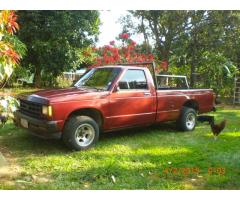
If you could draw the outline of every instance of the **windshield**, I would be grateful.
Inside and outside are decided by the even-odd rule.
[[[75,85],[77,87],[86,87],[98,89],[103,90],[108,90],[119,73],[120,72],[120,68],[112,67],[114,68],[94,68],[92,69],[84,75],[80,79]]]

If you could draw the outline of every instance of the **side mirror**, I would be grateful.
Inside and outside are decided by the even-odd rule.
[[[118,84],[117,83],[114,87],[114,88],[113,92],[117,92],[120,91],[120,88]]]

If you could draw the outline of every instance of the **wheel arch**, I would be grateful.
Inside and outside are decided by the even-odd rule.
[[[99,129],[102,130],[104,122],[104,118],[102,112],[99,110],[95,108],[81,108],[77,109],[68,114],[68,116],[66,118],[64,125],[64,127],[66,123],[71,117],[76,116],[87,116],[93,118],[99,126]]]
[[[193,99],[185,101],[183,105],[182,104],[182,108],[185,107],[191,108],[197,111],[196,112],[200,111],[199,110],[199,105],[197,101]]]

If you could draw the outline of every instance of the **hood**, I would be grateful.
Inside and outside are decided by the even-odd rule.
[[[109,93],[106,91],[98,91],[95,89],[90,89],[71,87],[72,88],[62,89],[58,89],[42,90],[37,92],[29,96],[33,96],[36,98],[41,98],[53,103],[53,102],[68,101],[73,100],[77,101],[80,100],[95,99],[104,94]]]

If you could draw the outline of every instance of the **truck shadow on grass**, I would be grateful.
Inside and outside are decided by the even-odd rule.
[[[22,129],[17,128],[12,124],[10,123],[5,125],[5,127],[1,129],[0,136],[0,144],[3,148],[7,148],[9,150],[13,153],[28,154],[37,154],[44,155],[64,153],[64,154],[73,152],[65,146],[61,140],[53,140],[55,139],[48,140],[39,138],[34,136],[30,134],[26,131]],[[96,146],[101,149],[101,145],[113,144],[116,142],[118,145],[118,141],[128,139],[130,140],[136,137],[143,138],[148,137],[150,133],[154,138],[154,135],[165,135],[171,133],[178,133],[176,128],[175,123],[168,123],[164,124],[156,125],[148,127],[134,128],[120,131],[116,131],[107,133],[101,133],[101,135],[98,143]]]
[[[146,135],[146,137],[149,132],[154,133],[152,132],[159,134],[173,133],[178,133],[182,132],[178,130],[175,122],[170,122],[166,123],[156,124],[149,126],[147,126],[130,128],[123,130],[119,130],[110,132],[102,133],[100,136],[100,140],[107,140],[113,138],[118,139],[116,138],[127,137],[137,136],[142,136]]]
[[[30,134],[25,130],[16,127],[11,123],[9,123],[4,126],[1,130],[0,135],[0,145],[13,153],[14,154],[22,154],[22,155],[30,153],[38,154],[47,153],[51,154],[57,152],[55,153],[63,152],[67,153],[68,149],[63,145],[61,141],[57,140],[47,140],[36,137]]]
[[[4,127],[0,129],[0,142],[1,146],[5,147],[14,152],[17,151],[23,154],[23,152],[27,153],[46,154],[65,153],[71,153],[60,140],[46,140],[40,139],[29,134],[25,130],[15,127],[12,123],[8,123]],[[138,143],[138,139],[147,140],[149,136],[152,140],[152,138],[157,137],[167,137],[172,135],[174,137],[177,135],[182,135],[182,132],[177,131],[176,122],[170,122],[166,123],[162,123],[155,125],[147,127],[135,128],[118,131],[111,132],[107,133],[103,133],[100,135],[100,139],[97,145],[96,144],[97,148],[101,148],[101,146],[107,145],[118,144],[120,139],[123,144],[123,140],[136,140],[135,144]],[[222,118],[227,118],[227,129],[234,131],[236,128],[236,126],[239,115],[237,111],[227,110],[219,110],[219,112],[213,113],[216,117],[217,121],[222,120]],[[198,126],[206,128],[210,130],[208,126],[203,125],[199,124]]]
[[[95,148],[100,149],[107,146],[122,144],[126,144],[130,147],[134,148],[140,144],[139,147],[156,146],[156,147],[160,145],[166,146],[173,145],[174,139],[176,139],[184,134],[177,129],[175,122],[169,122],[167,123],[162,123],[146,127],[134,128],[124,130],[105,133],[101,133],[99,141]],[[44,156],[52,154],[67,154],[72,152],[66,147],[61,140],[47,140],[41,139],[31,135],[26,131],[22,129],[16,127],[11,123],[7,123],[4,128],[0,129],[0,144],[3,148],[7,148],[14,153],[25,155],[32,154],[36,154]],[[200,131],[196,131],[199,136],[201,131],[204,133],[206,128],[209,132],[211,128],[205,125],[207,124],[198,124],[197,130],[202,129],[204,130]],[[235,118],[236,112],[227,112],[228,118],[230,120]],[[166,143],[159,144],[156,140],[164,140],[169,139]],[[236,125],[230,123],[228,130],[233,129],[232,125]],[[219,113],[219,118],[222,118],[223,113]],[[187,134],[194,139],[192,134]],[[238,136],[232,136],[228,135],[232,138]],[[145,145],[148,141],[149,138],[149,144]],[[227,138],[228,136],[223,136]],[[196,133],[195,131],[192,133]]]

